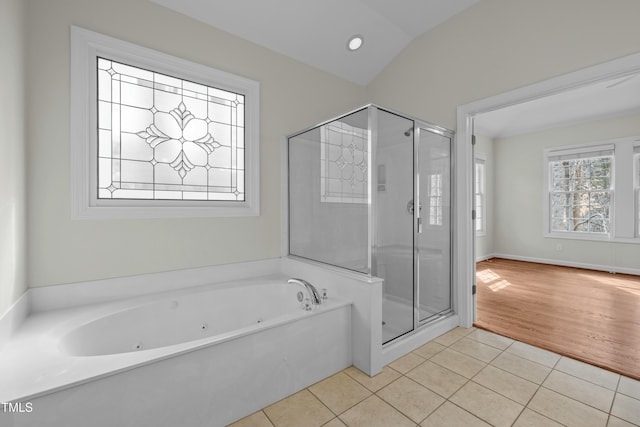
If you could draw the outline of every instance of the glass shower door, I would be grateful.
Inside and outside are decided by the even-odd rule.
[[[417,306],[419,322],[427,321],[451,310],[451,143],[451,138],[425,128],[419,127],[417,133],[416,161],[418,173],[416,186],[421,209],[419,213],[418,228],[416,235],[416,275],[418,302]]]
[[[415,326],[414,263],[414,224],[412,211],[414,178],[413,161],[414,144],[413,139],[414,121],[382,109],[376,109],[376,131],[374,184],[372,189],[375,193],[375,223],[376,235],[374,245],[375,250],[373,275],[384,279],[382,311],[382,326],[383,344],[414,330]]]

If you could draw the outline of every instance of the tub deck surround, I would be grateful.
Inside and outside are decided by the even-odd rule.
[[[154,362],[230,341],[312,316],[336,310],[350,305],[349,301],[330,298],[311,311],[303,310],[296,298],[298,288],[286,283],[287,277],[275,274],[266,277],[192,288],[133,298],[127,300],[62,309],[32,314],[0,353],[0,364],[3,368],[3,379],[0,383],[0,401],[28,400],[49,393]]]
[[[296,259],[283,258],[42,288],[30,289],[23,301],[29,304],[28,316],[0,350],[0,364],[3,373],[0,383],[0,401],[31,401],[36,409],[30,414],[0,414],[0,426],[23,427],[47,425],[84,426],[89,418],[94,426],[225,425],[298,391],[351,365],[371,376],[380,372],[385,364],[422,344],[432,337],[456,326],[457,317],[451,316],[389,345],[382,347],[382,279]],[[292,277],[301,277],[319,289],[327,288],[329,299],[311,311],[304,311],[296,299],[301,287],[285,283]],[[214,312],[222,313],[220,318],[204,318]],[[5,317],[0,321],[20,319],[21,315]],[[205,317],[192,315],[197,311],[206,313]],[[232,331],[226,327],[235,322]]]

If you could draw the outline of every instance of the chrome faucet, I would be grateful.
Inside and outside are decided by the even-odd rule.
[[[312,284],[305,280],[298,278],[292,278],[288,280],[288,284],[296,284],[305,287],[310,295],[311,299],[313,305],[321,305],[322,299],[318,291]]]

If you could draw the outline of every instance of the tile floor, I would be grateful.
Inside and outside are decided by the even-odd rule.
[[[556,426],[640,426],[640,382],[538,348],[478,329],[456,328],[386,366],[381,373],[372,378],[352,366],[235,423],[232,427],[339,426],[393,427],[412,426],[502,426],[533,427]]]

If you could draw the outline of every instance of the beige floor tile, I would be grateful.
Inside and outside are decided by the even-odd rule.
[[[273,427],[273,424],[269,420],[263,411],[259,411],[240,420],[228,426],[229,427]]]
[[[516,427],[562,427],[562,425],[533,411],[529,409],[525,408],[524,410],[513,426]]]
[[[315,397],[312,393],[305,389],[269,406],[263,410],[275,427],[296,427],[303,426],[308,427],[321,426],[335,417],[333,413]]]
[[[476,330],[469,334],[467,337],[496,348],[500,350],[504,350],[510,346],[514,341],[512,339],[480,329],[476,329]]]
[[[323,427],[346,427],[346,426],[338,417],[335,418],[322,426]]]
[[[628,396],[618,393],[617,392],[611,411],[611,415],[637,425],[640,425],[640,400],[634,399]]]
[[[523,410],[524,406],[519,404],[480,385],[473,382],[468,382],[450,398],[451,402],[459,406],[494,426],[511,426]]]
[[[472,339],[465,337],[449,347],[454,350],[482,361],[488,363],[500,354],[501,350],[497,349],[486,344],[481,343]]]
[[[411,352],[389,364],[389,366],[400,373],[404,374],[417,366],[425,361],[425,358],[418,355],[413,352]]]
[[[634,398],[640,400],[640,381],[635,380],[627,377],[621,376],[617,391],[621,393]]]
[[[372,392],[376,392],[383,387],[394,381],[402,375],[386,365],[381,372],[373,377],[371,377],[358,369],[352,366],[343,371],[353,378]]]
[[[446,348],[447,347],[434,341],[430,341],[412,352],[426,359],[428,359],[432,357]]]
[[[487,365],[486,363],[471,357],[450,349],[446,349],[431,358],[430,361],[438,364],[446,368],[467,378],[471,378]]]
[[[448,398],[467,382],[466,378],[430,361],[427,361],[407,373],[406,376],[410,378],[442,396]]]
[[[446,333],[441,335],[433,340],[435,342],[448,347],[452,344],[465,337],[467,334],[461,331],[460,329],[456,328]]]
[[[637,425],[628,422],[620,419],[610,415],[607,427],[637,427]]]
[[[572,359],[566,357],[562,357],[556,366],[555,369],[607,388],[611,390],[616,390],[620,377],[621,376],[612,372]]]
[[[507,352],[503,352],[490,363],[490,364],[520,377],[538,384],[542,383],[551,370],[551,368],[541,365]]]
[[[490,425],[461,408],[447,401],[434,412],[424,421],[419,425],[423,427],[490,427]]]
[[[545,388],[541,387],[528,405],[528,408],[569,427],[602,427],[606,425],[607,419],[607,414],[589,406]]]
[[[343,372],[340,372],[307,388],[335,414],[338,415],[360,402],[369,396],[371,392],[351,377]]]
[[[488,365],[473,378],[473,381],[521,404],[526,405],[538,389],[538,385],[501,369]]]
[[[396,427],[411,426],[415,426],[415,423],[390,405],[378,397],[373,395],[344,413],[339,417],[348,427],[387,427],[392,426]]]
[[[446,400],[442,397],[430,390],[406,377],[402,377],[377,392],[377,395],[400,411],[415,422],[418,423],[422,421]]]
[[[606,388],[556,370],[553,370],[543,383],[543,386],[566,396],[608,413],[614,398],[615,392]]]
[[[516,341],[506,349],[506,351],[528,360],[553,368],[560,359],[562,357],[555,353],[531,345]]]

